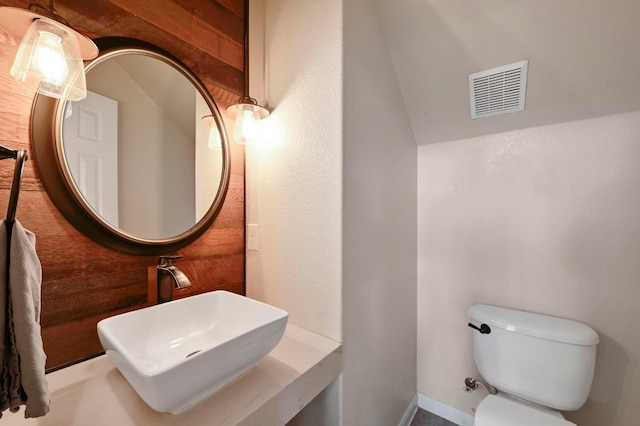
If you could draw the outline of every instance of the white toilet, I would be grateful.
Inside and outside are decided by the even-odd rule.
[[[498,395],[489,395],[478,405],[475,416],[475,426],[569,426],[575,424],[566,420],[558,410],[570,411],[579,409],[587,399],[593,379],[596,359],[596,349],[599,342],[598,334],[591,328],[577,321],[486,305],[479,304],[471,307],[467,312],[473,332],[475,362],[482,377],[499,391]]]

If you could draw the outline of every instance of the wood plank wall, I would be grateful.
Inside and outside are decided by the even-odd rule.
[[[132,256],[114,252],[93,242],[80,233],[61,216],[49,199],[40,181],[31,155],[29,129],[31,107],[35,89],[15,82],[9,72],[19,41],[0,28],[0,144],[15,149],[26,148],[31,158],[26,162],[16,218],[37,236],[37,248],[43,270],[41,325],[49,370],[101,353],[102,349],[97,339],[96,324],[100,319],[122,312],[155,303],[155,269],[156,257]],[[222,111],[243,93],[243,0],[63,0],[58,0],[56,6],[59,14],[65,17],[75,29],[92,38],[107,36],[123,36],[136,38],[155,44],[176,56],[194,71],[207,86]],[[220,214],[210,229],[196,241],[178,252],[183,256],[178,265],[192,281],[192,288],[175,295],[180,297],[221,288],[244,294],[244,149],[233,143],[230,189]],[[6,210],[15,161],[5,160],[0,163],[0,212]],[[29,1],[0,0],[0,5],[27,8]]]

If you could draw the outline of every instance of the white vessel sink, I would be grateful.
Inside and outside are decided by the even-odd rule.
[[[184,410],[248,370],[275,347],[283,336],[288,318],[288,312],[227,291],[214,291],[126,313],[102,320],[98,324],[99,339],[109,358],[144,401],[156,411],[176,413]]]

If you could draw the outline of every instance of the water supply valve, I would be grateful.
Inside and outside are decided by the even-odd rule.
[[[472,377],[467,377],[464,382],[466,383],[464,388],[465,392],[471,392],[476,390],[479,386],[485,389],[489,394],[495,395],[499,392],[494,386],[490,385],[487,386],[483,383],[477,379]]]
[[[465,381],[465,386],[464,390],[467,392],[470,392],[477,389],[478,385],[477,379],[476,379],[472,377],[466,377],[464,383]]]

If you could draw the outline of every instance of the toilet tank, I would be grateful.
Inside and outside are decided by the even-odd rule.
[[[559,410],[576,410],[584,404],[589,394],[594,374],[597,345],[599,341],[598,334],[589,326],[572,320],[481,304],[476,304],[467,311],[471,325],[481,328],[482,324],[489,326],[489,334],[473,329],[474,349],[474,357],[478,370],[484,379],[499,390],[526,400]]]

